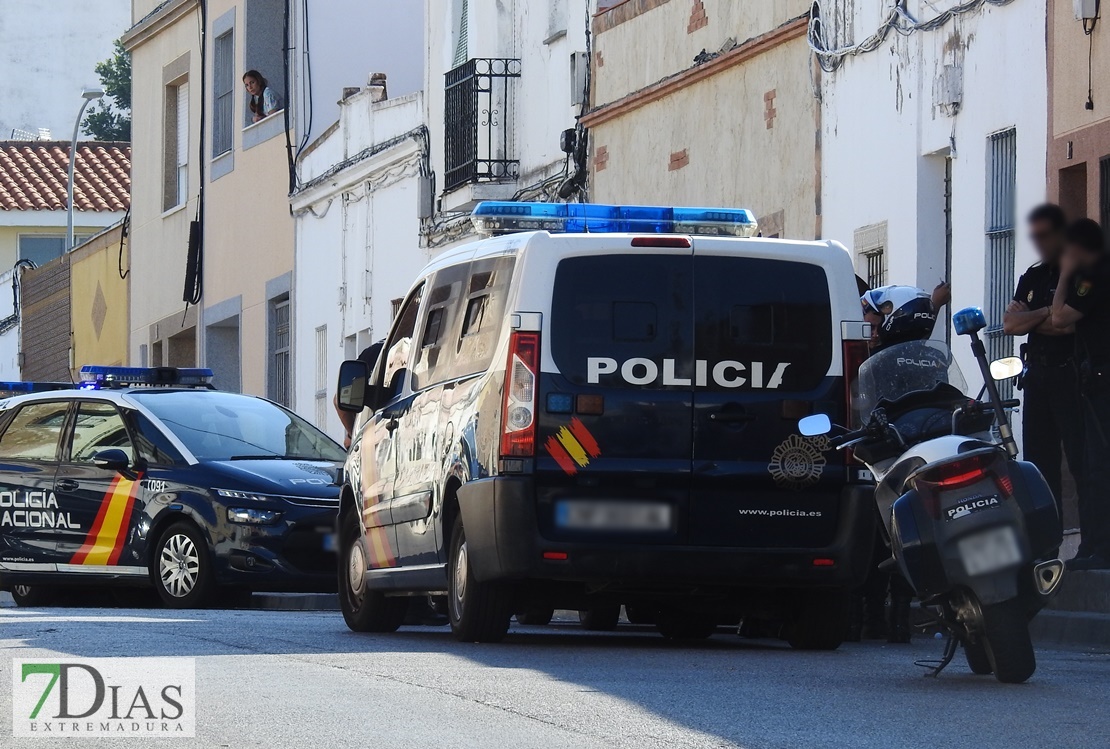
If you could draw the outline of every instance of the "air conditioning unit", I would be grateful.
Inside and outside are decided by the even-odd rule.
[[[1093,20],[1098,17],[1099,5],[1099,0],[1073,0],[1076,20],[1084,21]]]

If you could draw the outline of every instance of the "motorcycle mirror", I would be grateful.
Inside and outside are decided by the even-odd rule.
[[[1019,376],[1024,370],[1024,363],[1019,357],[1009,357],[993,361],[990,366],[990,373],[992,378],[996,381],[1004,381]]]
[[[808,437],[814,437],[829,434],[832,430],[832,423],[828,415],[824,414],[816,414],[801,419],[798,424],[799,430],[802,435]]]

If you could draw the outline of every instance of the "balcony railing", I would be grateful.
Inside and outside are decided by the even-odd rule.
[[[469,183],[513,181],[518,177],[519,160],[512,158],[513,152],[511,115],[513,111],[513,80],[521,77],[521,60],[501,58],[475,58],[445,74],[445,191],[451,191]]]

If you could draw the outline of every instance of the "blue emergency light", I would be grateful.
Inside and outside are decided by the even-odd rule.
[[[0,381],[0,393],[25,394],[31,393],[48,392],[73,389],[74,385],[71,383],[53,382],[7,381]]]
[[[85,365],[80,372],[82,387],[90,388],[135,385],[182,386],[207,386],[214,376],[212,370],[207,368],[141,367],[124,367]]]
[[[546,231],[556,233],[636,233],[681,234],[728,237],[752,237],[758,234],[758,224],[753,213],[746,209],[644,206],[623,206],[596,204],[487,201],[478,204],[472,212],[472,222],[477,232],[488,236],[530,231]]]

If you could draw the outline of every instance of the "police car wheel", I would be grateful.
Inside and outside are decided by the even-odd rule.
[[[656,623],[657,630],[663,637],[673,640],[691,640],[706,639],[715,634],[717,627],[717,622],[710,618],[676,612],[661,612]]]
[[[211,563],[206,544],[196,526],[187,521],[178,521],[169,526],[162,535],[156,547],[156,552],[152,561],[152,576],[158,593],[166,607],[179,609],[200,608],[208,602],[213,585]]]
[[[56,591],[49,587],[25,585],[19,584],[12,587],[11,594],[18,607],[40,607],[53,605],[57,599]]]
[[[387,597],[380,592],[369,589],[366,582],[367,560],[357,513],[352,508],[344,514],[340,524],[340,550],[338,572],[338,586],[341,609],[345,622],[353,632],[394,632],[401,626],[407,613],[409,600],[402,597]]]
[[[461,516],[456,518],[451,536],[451,550],[449,571],[448,613],[452,630],[458,640],[468,642],[497,642],[503,639],[508,630],[513,611],[511,588],[500,582],[480,582],[475,579],[470,562],[469,551]]]

